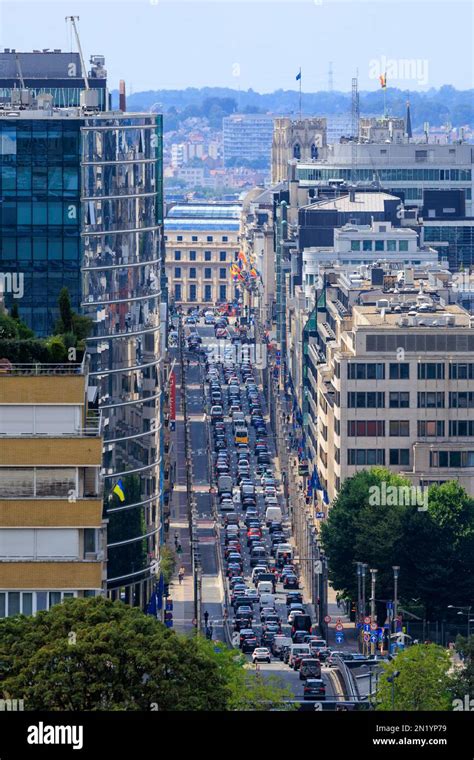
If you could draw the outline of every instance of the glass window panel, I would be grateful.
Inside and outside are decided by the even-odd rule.
[[[68,492],[75,489],[76,483],[75,470],[71,468],[37,468],[36,475],[36,495],[40,497],[46,497],[67,498]]]
[[[20,592],[8,592],[8,615],[9,617],[20,614]]]
[[[47,592],[43,591],[37,591],[36,594],[36,607],[37,611],[42,611],[47,609]]]
[[[6,614],[6,595],[4,592],[0,592],[0,618],[4,618]]]
[[[0,468],[0,498],[10,498],[33,497],[34,493],[34,472],[33,468]]]
[[[33,611],[32,601],[33,599],[33,594],[30,592],[23,592],[22,597],[22,613],[25,615],[32,615]]]

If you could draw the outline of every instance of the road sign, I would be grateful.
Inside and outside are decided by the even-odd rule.
[[[364,640],[365,642],[369,642],[370,640],[370,634],[368,633],[364,633]]]
[[[322,561],[319,560],[314,562],[314,570],[315,574],[321,574],[322,572]]]
[[[336,633],[335,638],[336,643],[339,644],[343,643],[344,639],[344,633],[342,632],[338,633]]]
[[[317,519],[324,519],[325,515],[324,516],[324,512],[316,512],[316,515],[315,515]]]
[[[324,618],[324,622],[328,624],[330,623],[332,619],[331,616],[327,615]]]
[[[364,631],[366,633],[370,633],[370,624],[368,624],[364,623],[364,627],[363,625]]]
[[[343,629],[343,625],[341,623],[337,623],[335,627],[336,631],[342,631]]]
[[[370,624],[371,622],[371,618],[369,616],[365,616],[367,617],[364,617],[364,623],[366,624]]]
[[[376,643],[378,639],[378,635],[376,633],[372,633],[370,636],[370,640],[372,643]]]
[[[371,623],[370,627],[373,631],[377,630],[378,626],[377,627],[377,623]]]
[[[337,617],[336,621],[337,623],[341,623],[342,621],[340,617]]]
[[[356,625],[357,629],[359,629],[360,630],[363,626],[363,624],[359,622]]]

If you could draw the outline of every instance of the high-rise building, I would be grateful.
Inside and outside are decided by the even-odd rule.
[[[0,450],[0,618],[22,613],[28,615],[47,609],[66,598],[102,595],[106,588],[106,522],[103,517],[101,416],[88,408],[88,369],[86,361],[61,365],[37,362],[33,365],[9,363],[8,356],[3,356],[0,374],[0,432],[2,439]]]
[[[24,279],[24,298],[17,300],[20,316],[40,335],[51,335],[58,314],[57,301],[61,287],[68,286],[73,307],[91,317],[93,329],[88,341],[91,384],[97,386],[97,397],[104,419],[104,474],[109,526],[108,589],[114,595],[121,593],[130,602],[142,606],[155,581],[161,525],[162,489],[162,397],[161,374],[163,327],[159,307],[166,302],[162,225],[162,115],[153,114],[132,114],[85,108],[52,108],[51,99],[38,97],[22,110],[12,105],[0,111],[1,229],[1,260],[3,273],[21,273]],[[126,496],[123,504],[108,500],[118,479],[122,480]],[[12,294],[5,293],[6,307],[12,307]]]
[[[255,168],[270,168],[273,133],[273,116],[264,114],[233,114],[223,118],[223,142],[224,164],[226,168],[234,166],[249,165]]]

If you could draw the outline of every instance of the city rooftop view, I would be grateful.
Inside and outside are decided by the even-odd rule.
[[[470,1],[425,4],[243,0],[118,3],[6,3],[0,12],[0,760],[51,753],[50,744],[91,757],[135,747],[140,735],[149,754],[160,731],[182,747],[178,722],[207,721],[206,732],[189,734],[189,749],[204,738],[212,751],[232,724],[241,742],[254,712],[268,725],[252,723],[266,755],[281,748],[281,733],[316,750],[376,758],[409,747],[414,757],[471,758],[474,698],[474,93],[472,62],[474,7]]]

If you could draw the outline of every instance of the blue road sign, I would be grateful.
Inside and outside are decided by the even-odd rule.
[[[363,628],[365,633],[370,633],[371,629],[370,624],[364,624]]]
[[[393,602],[389,601],[386,604],[387,611],[388,610],[392,610],[393,608]]]
[[[357,629],[359,629],[360,630],[363,626],[363,624],[359,622],[356,625]]]
[[[373,643],[376,643],[378,639],[378,634],[376,633],[372,633],[370,637],[370,641]]]
[[[344,633],[342,632],[336,632],[335,639],[336,643],[341,644],[339,643],[343,643],[344,639]]]
[[[324,512],[316,512],[316,518],[319,519],[324,519]]]

